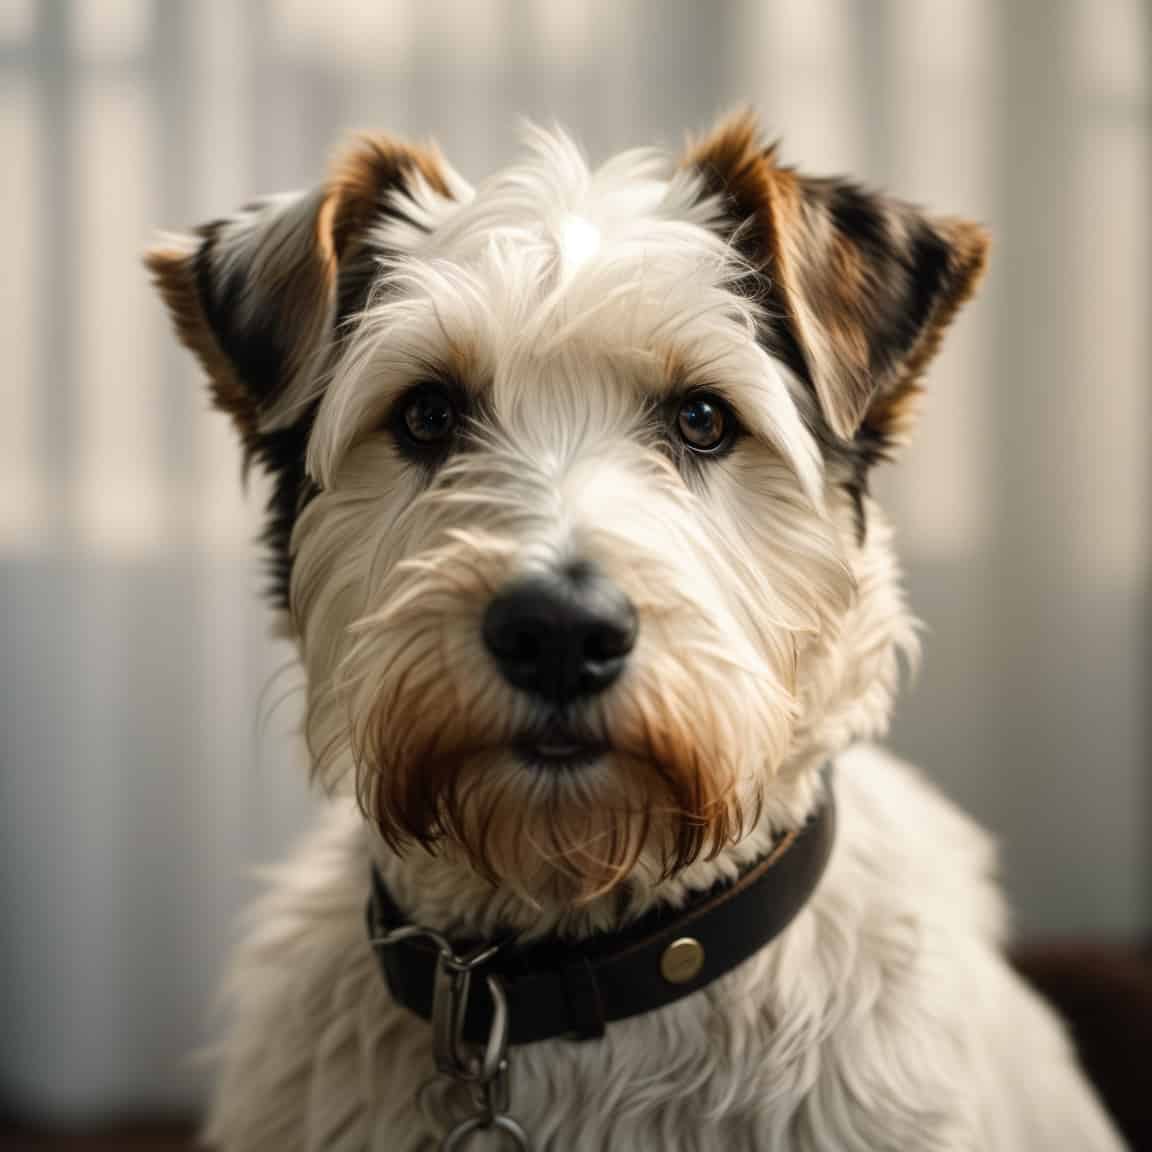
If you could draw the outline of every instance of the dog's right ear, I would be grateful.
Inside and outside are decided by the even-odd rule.
[[[335,344],[337,324],[362,307],[377,264],[369,232],[381,218],[398,213],[399,200],[452,196],[452,176],[435,151],[401,144],[377,136],[361,136],[335,166],[330,180],[316,190],[259,200],[232,216],[209,223],[188,234],[166,236],[147,253],[146,260],[183,343],[194,352],[209,377],[214,403],[233,418],[249,455],[258,453],[263,438],[293,425],[315,397],[318,379]]]

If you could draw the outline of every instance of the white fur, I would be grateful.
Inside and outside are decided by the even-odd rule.
[[[781,937],[718,983],[663,1010],[611,1026],[601,1042],[549,1042],[513,1050],[513,1110],[541,1149],[1001,1152],[1111,1152],[1121,1145],[1079,1074],[1060,1026],[999,957],[1003,918],[988,840],[911,770],[862,742],[885,731],[901,653],[916,648],[882,515],[870,506],[867,542],[859,546],[838,477],[826,473],[795,382],[756,342],[757,305],[732,290],[745,267],[708,225],[717,213],[692,178],[650,153],[628,154],[591,173],[565,137],[533,132],[529,157],[471,193],[455,178],[452,202],[418,182],[404,209],[430,233],[397,221],[380,228],[391,287],[370,305],[340,361],[329,371],[307,461],[321,487],[295,528],[292,610],[310,686],[309,738],[317,769],[333,790],[332,812],[255,907],[232,969],[209,1138],[225,1152],[401,1152],[431,1147],[435,1125],[417,1109],[417,1090],[433,1075],[429,1026],[391,1002],[364,932],[370,860],[377,861],[397,899],[419,923],[449,931],[590,932],[733,874],[820,802],[820,764],[833,759],[841,827],[829,870],[812,901]],[[663,876],[658,837],[638,843],[622,909],[618,890],[564,889],[587,881],[619,795],[638,786],[621,756],[560,777],[528,772],[506,748],[537,707],[501,683],[481,645],[478,624],[491,592],[506,578],[575,557],[593,560],[630,594],[640,618],[640,640],[624,678],[587,716],[620,741],[647,716],[693,732],[701,763],[756,820],[717,855]],[[442,736],[460,732],[488,751],[467,779],[499,837],[494,877],[478,876],[465,843],[390,849],[350,800],[350,781],[368,798],[388,773],[415,773]],[[453,373],[484,404],[473,444],[431,477],[400,455],[381,424],[398,395],[429,372]],[[725,393],[750,433],[731,457],[678,467],[650,423],[654,403],[698,384]],[[572,824],[567,861],[548,854],[547,818]],[[384,716],[389,731],[374,757],[371,724]]]

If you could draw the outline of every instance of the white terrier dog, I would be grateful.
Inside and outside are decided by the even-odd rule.
[[[865,742],[885,731],[900,663],[915,645],[885,522],[867,492],[869,469],[909,432],[918,377],[983,270],[987,239],[979,227],[780,166],[747,116],[728,120],[676,164],[653,152],[624,153],[593,172],[563,134],[529,131],[527,156],[474,190],[432,151],[364,137],[317,191],[270,199],[155,248],[148,260],[183,341],[199,356],[250,457],[271,471],[275,594],[297,638],[308,681],[307,735],[314,772],[332,793],[332,812],[259,903],[233,966],[208,1142],[227,1152],[448,1149],[1108,1152],[1121,1144],[1081,1075],[1059,1023],[1000,958],[1003,916],[990,841],[915,773]]]

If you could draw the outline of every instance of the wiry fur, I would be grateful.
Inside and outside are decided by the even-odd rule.
[[[843,825],[828,873],[811,902],[781,938],[716,984],[665,1009],[616,1025],[596,1043],[548,1042],[513,1051],[513,1108],[541,1149],[999,1150],[1120,1147],[1076,1069],[1061,1029],[998,957],[1002,920],[987,839],[907,768],[860,743],[885,731],[902,654],[916,651],[885,524],[858,486],[860,429],[885,429],[884,404],[920,369],[983,262],[983,241],[958,221],[941,228],[879,199],[841,217],[833,244],[868,285],[914,233],[945,253],[932,277],[906,259],[907,281],[922,296],[914,320],[839,281],[840,329],[826,314],[829,253],[812,239],[821,204],[780,211],[780,189],[799,186],[730,124],[675,171],[656,153],[626,153],[593,173],[562,134],[531,131],[528,157],[473,192],[453,173],[378,142],[341,164],[304,241],[279,250],[320,253],[323,315],[292,327],[311,348],[258,404],[266,435],[304,411],[308,495],[293,510],[290,608],[310,686],[307,734],[315,771],[333,795],[333,812],[257,906],[233,967],[209,1137],[223,1152],[424,1149],[454,1105],[447,1096],[422,1115],[417,1091],[432,1075],[429,1026],[391,1002],[362,927],[371,860],[414,921],[451,933],[581,934],[610,927],[734,874],[821,802],[820,765],[832,759]],[[638,644],[614,689],[565,710],[564,721],[610,747],[592,766],[561,774],[528,769],[513,748],[545,710],[500,680],[480,637],[485,605],[511,577],[592,562],[630,597],[639,618]],[[445,459],[416,460],[397,447],[390,413],[412,384],[432,377],[466,396],[469,416]],[[730,452],[694,458],[674,438],[675,398],[702,387],[729,400],[745,431]],[[184,339],[208,344],[185,297],[177,298]],[[262,291],[252,265],[226,265],[225,278]],[[180,259],[163,264],[162,287],[182,284]]]

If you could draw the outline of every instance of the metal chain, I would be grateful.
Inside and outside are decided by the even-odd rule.
[[[434,1062],[441,1079],[467,1088],[474,1111],[449,1129],[440,1144],[440,1152],[462,1152],[473,1142],[472,1138],[487,1133],[498,1133],[505,1137],[504,1143],[515,1152],[531,1152],[531,1142],[522,1127],[509,1113],[511,1091],[508,1055],[509,1017],[507,997],[501,979],[493,973],[484,973],[484,982],[492,1002],[492,1021],[486,1043],[476,1046],[463,1041],[463,1027],[474,975],[500,950],[501,944],[490,945],[464,958],[457,954],[442,934],[414,925],[406,925],[372,941],[374,946],[388,947],[405,940],[420,938],[431,941],[438,951],[434,981],[432,1018]],[[421,1108],[427,1108],[427,1090],[437,1082],[432,1080],[421,1089],[418,1097]]]

